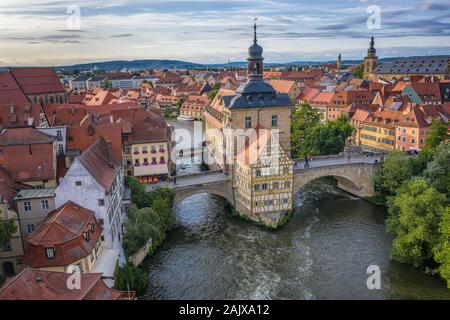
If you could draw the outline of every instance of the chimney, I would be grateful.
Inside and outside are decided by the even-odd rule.
[[[107,156],[108,166],[111,166],[109,167],[114,168],[114,156],[112,146],[112,142],[110,141],[109,141],[105,143],[107,143]]]
[[[16,105],[12,104],[10,106],[10,113],[13,114],[14,114],[15,110],[15,106]]]
[[[111,124],[114,123],[114,118],[112,114],[110,116],[110,122]]]
[[[88,132],[89,136],[93,136],[94,134],[94,126],[93,128],[92,124],[90,124],[87,129],[88,129]]]

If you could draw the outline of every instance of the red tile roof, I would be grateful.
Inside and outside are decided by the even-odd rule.
[[[21,127],[17,128],[10,128],[3,130],[0,134],[0,146],[14,146],[19,145],[42,144],[49,144],[53,143],[56,139],[55,137],[42,132],[32,127]]]
[[[0,105],[0,130],[3,128],[30,125],[38,126],[40,119],[40,105],[36,104],[31,104],[27,103],[25,104],[16,104]]]
[[[0,135],[0,148],[2,151],[0,154],[0,163],[12,178],[15,182],[35,181],[45,179],[54,179],[56,174],[55,154],[53,142],[56,138],[41,132],[30,126],[25,128],[13,128],[5,129]]]
[[[91,175],[106,191],[110,190],[112,184],[119,170],[121,170],[121,164],[114,159],[112,148],[108,144],[103,137],[99,137],[86,151],[84,151],[77,160],[82,164]]]
[[[85,116],[87,112],[87,107],[83,105],[77,104],[46,104],[43,108],[45,115],[50,126],[70,126],[79,124]]]
[[[27,241],[28,245],[24,257],[25,265],[35,268],[66,266],[86,257],[91,253],[100,237],[103,229],[97,221],[95,217],[95,213],[73,202],[69,201],[61,207],[53,211],[41,222],[36,230],[28,236]],[[51,259],[47,258],[45,249],[50,247],[54,249],[55,257]],[[83,233],[89,233],[88,241],[84,238]],[[94,232],[90,231],[90,226],[94,226]]]
[[[29,103],[29,101],[25,94],[22,91],[17,83],[9,72],[5,71],[6,72],[0,72],[0,104],[8,104],[12,103],[17,104],[25,104]]]
[[[106,141],[112,143],[112,146],[115,159],[120,162],[122,161],[122,123],[114,121],[112,123],[109,115],[101,116],[99,117],[89,114],[81,120],[79,124],[68,127],[68,131],[67,150],[79,150],[81,154],[90,147],[97,139],[101,137]]]
[[[13,207],[15,206],[14,199],[19,190],[28,189],[32,187],[28,186],[27,186],[20,183],[14,182],[12,178],[9,175],[4,168],[0,167],[0,196],[5,200],[6,200],[9,205]]]
[[[53,68],[42,68],[11,68],[10,71],[14,78],[21,88],[23,92],[27,95],[47,94],[52,93],[65,93],[65,90],[62,84]]]
[[[36,269],[27,268],[15,277],[7,281],[0,289],[0,300],[118,300],[122,294],[122,292],[108,288],[101,279],[102,274],[98,273],[81,273],[80,289],[70,289],[67,285],[67,280],[72,274],[68,273],[58,272],[44,271]]]

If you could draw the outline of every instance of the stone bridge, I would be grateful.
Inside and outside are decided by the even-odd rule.
[[[152,185],[147,185],[146,191],[150,191],[154,188],[159,187],[167,187],[175,191],[175,198],[174,202],[178,203],[191,196],[197,194],[205,193],[217,195],[227,200],[230,204],[235,205],[231,181],[231,177],[222,173],[222,170],[213,170],[211,171],[201,172],[197,173],[180,175],[176,175],[176,184],[174,181],[170,182],[163,182]]]
[[[370,156],[362,155],[348,158],[343,156],[327,156],[314,158],[308,162],[309,167],[305,168],[305,162],[297,159],[294,172],[294,193],[296,193],[303,187],[310,182],[317,179],[330,176],[336,178],[338,182],[338,187],[360,198],[373,196],[375,193],[373,185],[372,178],[379,171],[381,159],[379,156]]]
[[[378,172],[381,160],[379,156],[369,156],[363,155],[348,157],[339,155],[335,156],[327,156],[311,158],[306,168],[304,160],[295,160],[294,175],[294,193],[296,193],[309,182],[324,177],[333,177],[337,179],[339,188],[359,197],[369,197],[374,195],[372,177]],[[190,174],[176,175],[176,182],[161,182],[157,184],[148,185],[145,190],[150,191],[157,187],[167,187],[175,190],[175,204],[195,194],[206,193],[217,195],[225,199],[235,207],[235,198],[230,175],[224,175],[221,169],[208,171]]]

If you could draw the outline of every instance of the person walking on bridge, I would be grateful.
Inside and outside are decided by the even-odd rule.
[[[305,168],[309,168],[309,162],[308,157],[309,156],[305,155],[305,166],[304,164]]]

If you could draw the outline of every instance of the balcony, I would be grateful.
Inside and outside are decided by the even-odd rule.
[[[158,163],[161,164],[166,164],[166,161],[164,160],[162,160]]]
[[[160,148],[159,151],[160,153],[164,153],[165,151],[165,149],[164,148]]]
[[[147,154],[149,152],[147,150],[143,150],[142,152],[143,154]]]
[[[152,154],[156,154],[157,153],[156,149],[152,149],[151,152]]]
[[[139,151],[134,151],[133,153],[134,155],[138,155],[139,153]]]
[[[139,167],[141,165],[138,163],[134,163],[134,167]]]
[[[144,162],[143,165],[144,166],[148,166],[150,164],[148,162]]]
[[[157,161],[153,161],[152,160],[151,165],[157,165],[158,164]]]

